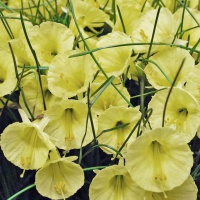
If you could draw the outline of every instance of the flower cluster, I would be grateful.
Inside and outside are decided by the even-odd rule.
[[[135,200],[167,199],[172,200],[195,200],[197,196],[197,188],[193,178],[190,174],[194,165],[193,154],[190,143],[196,136],[200,136],[200,85],[199,77],[200,73],[200,20],[199,1],[137,0],[43,0],[17,1],[10,0],[1,2],[0,15],[0,58],[0,107],[3,111],[6,107],[12,114],[12,107],[17,108],[21,118],[8,125],[1,134],[0,144],[4,157],[22,170],[21,177],[25,176],[27,170],[36,170],[35,185],[38,192],[43,196],[53,199],[65,199],[75,194],[86,182],[84,171],[96,169],[89,187],[88,195],[90,200]],[[93,166],[83,162],[84,157],[97,149],[109,160],[105,166],[100,166],[100,162]],[[139,105],[132,100],[139,96]],[[18,94],[18,101],[12,98],[13,94]],[[135,83],[133,88],[127,87],[130,82]],[[73,150],[78,150],[78,155],[72,154]],[[98,161],[98,154],[95,158],[89,157]]]

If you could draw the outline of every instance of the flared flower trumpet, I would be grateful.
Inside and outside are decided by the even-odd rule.
[[[126,159],[126,166],[133,180],[142,188],[149,191],[156,192],[161,192],[166,197],[165,191],[171,190],[176,187],[181,185],[188,177],[190,173],[190,170],[193,164],[193,160],[192,153],[185,139],[186,138],[181,138],[177,131],[167,127],[168,128],[163,127],[148,131],[141,136],[137,138],[134,142],[130,144],[127,150]]]

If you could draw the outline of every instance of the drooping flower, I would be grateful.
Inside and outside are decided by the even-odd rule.
[[[154,25],[155,25],[156,15],[158,11],[158,9],[154,9],[149,11],[148,11],[141,16],[136,22],[134,25],[132,35],[132,42],[134,43],[150,43],[152,37]],[[161,8],[157,24],[153,42],[155,43],[162,42],[166,43],[170,43],[173,41],[174,35],[175,35],[177,26],[172,14],[167,8]],[[136,53],[143,53],[148,52],[149,46],[148,44],[146,45],[134,45],[133,48]],[[152,53],[159,51],[164,48],[166,47],[164,46],[153,45],[151,50],[151,54]]]
[[[69,50],[72,50],[74,39],[74,37],[70,29],[68,28],[64,25],[59,23],[47,21],[40,24],[40,26],[35,25],[29,33],[30,40],[33,47],[36,52],[40,65],[48,66],[51,62],[56,56]]]
[[[95,52],[95,55],[104,71],[109,76],[116,76],[116,77],[122,74],[125,70],[128,67],[130,58],[132,53],[132,47],[130,46],[121,46],[117,47],[105,49]],[[131,41],[130,37],[123,33],[118,31],[114,32],[113,32],[101,37],[97,43],[97,47],[99,48],[112,45],[120,45],[124,44],[131,43]]]
[[[93,110],[99,115],[103,113],[104,111],[110,107],[116,107],[121,106],[128,107],[128,106],[127,102],[126,102],[115,88],[111,85],[109,85],[97,99],[93,105],[92,106]],[[122,84],[118,85],[116,85],[116,86],[123,95],[129,100],[130,98],[130,96],[126,88],[122,86]],[[91,86],[91,95],[102,85],[98,83],[93,83]],[[91,97],[91,102],[98,94],[97,92],[95,95]]]
[[[198,101],[200,104],[200,78],[199,80],[200,72],[200,62],[199,64],[195,66],[185,78],[185,81],[182,87],[187,91],[193,95]]]
[[[14,90],[17,83],[16,75],[15,73],[13,61],[11,55],[8,54],[4,51],[0,51],[0,57],[3,59],[0,59],[0,97],[4,97],[2,96],[9,94]]]
[[[194,58],[190,55],[188,51],[180,48],[174,47],[168,47],[163,50],[164,51],[160,51],[151,57],[150,56],[150,61],[146,67],[145,67],[144,71],[150,84],[155,88],[158,89],[165,87],[170,87],[173,82],[176,75],[184,59],[185,59],[184,63],[179,74],[176,82],[175,85],[179,84],[183,85],[185,79],[188,74],[192,69],[194,66],[195,62]]]
[[[104,199],[115,200],[125,200],[123,199],[130,200],[136,199],[139,200],[143,200],[144,194],[144,190],[143,190],[137,186],[131,178],[127,170],[124,166],[114,165],[113,165],[99,171],[92,181],[89,190],[89,194],[90,200],[100,200]]]
[[[166,109],[164,120],[164,126],[175,126],[175,127],[181,134],[182,132],[181,137],[185,137],[189,143],[195,135],[200,123],[200,107],[196,99],[188,92],[180,88],[173,88],[173,89],[169,97],[169,98]],[[170,89],[166,89],[158,92],[154,95],[148,106],[149,109],[153,109],[153,112],[149,120],[152,128],[162,127],[163,113],[164,107],[169,90]]]
[[[49,139],[48,135],[42,131],[48,122],[48,120],[44,119],[39,123],[30,122],[23,110],[19,110],[23,121],[22,123],[16,122],[6,127],[1,135],[1,147],[5,157],[11,162],[15,165],[19,167],[24,170],[21,177],[23,177],[25,170],[34,169],[38,169],[44,165],[47,160],[48,156],[50,150],[55,149],[55,147]]]
[[[36,187],[37,191],[42,195],[49,198],[54,199],[64,199],[69,197],[76,193],[78,189],[80,189],[84,183],[84,173],[82,168],[77,164],[71,161],[77,160],[75,156],[69,157],[62,157],[62,158],[57,155],[53,155],[53,159],[51,155],[56,153],[55,151],[51,151],[49,157],[50,155],[50,160],[46,162],[47,163],[43,165],[41,169],[39,169],[36,173],[36,181],[35,179]]]
[[[110,146],[117,150],[119,150],[119,149],[125,141],[128,136],[141,117],[141,113],[135,108],[133,108],[129,107],[129,108],[120,106],[122,107],[111,107],[104,111],[100,116],[98,122],[98,136],[99,134],[98,140],[100,144],[105,144]],[[131,136],[123,149],[123,152],[126,152],[127,147],[131,142],[135,140],[136,136],[135,131],[134,134]],[[116,153],[107,148],[103,147],[101,147],[105,152],[110,154],[114,154]],[[107,130],[109,130],[108,132],[104,132]]]
[[[94,29],[96,28],[100,28],[104,26],[104,23],[106,23],[112,26],[112,22],[109,20],[109,16],[101,10],[96,7],[92,6],[92,5],[85,1],[74,0],[72,1],[76,19],[79,26],[82,30],[87,27],[90,30],[94,33],[98,33],[99,32]],[[74,35],[78,36],[78,32],[76,28],[76,26],[73,19],[73,16],[71,16],[72,19],[70,22],[69,28],[71,29],[74,34]],[[69,14],[71,15],[71,13]]]
[[[48,85],[49,89],[55,96],[63,98],[70,98],[77,95],[81,94],[87,90],[89,84],[92,80],[93,76],[93,71],[94,63],[90,56],[89,55],[72,58],[68,58],[71,54],[81,52],[79,51],[71,51],[56,57],[51,63],[47,78],[48,80]]]
[[[116,22],[113,28],[114,31],[119,31],[124,32],[128,35],[131,36],[132,33],[134,29],[133,30],[134,25],[140,16],[142,16],[141,9],[141,3],[140,3],[136,1],[132,2],[130,1],[126,1],[128,2],[123,2],[119,8],[122,19],[123,20],[124,28],[123,28],[121,20],[119,16],[119,14],[117,11]],[[152,7],[151,9],[153,9]],[[146,9],[146,6],[145,7]]]
[[[188,177],[190,173],[191,168],[193,164],[193,160],[192,153],[189,147],[185,138],[181,138],[177,131],[167,127],[163,127],[148,131],[141,136],[136,138],[136,140],[130,144],[127,150],[126,159],[126,166],[133,180],[142,188],[149,191],[156,192],[162,192],[166,197],[165,191],[171,190],[176,187],[181,185]]]
[[[88,123],[88,127],[86,132],[86,122],[88,110],[87,106],[85,103],[75,100],[63,100],[59,102],[57,102],[53,105],[46,111],[45,116],[46,117],[50,120],[48,124],[44,129],[47,134],[49,134],[52,139],[52,142],[59,148],[67,150],[73,149],[77,149],[81,147],[81,144],[84,146],[86,145],[93,140],[92,131],[90,127],[90,122]],[[96,127],[96,123],[95,116],[93,116],[94,124],[95,128]],[[84,139],[83,145],[82,143],[83,137]],[[86,134],[85,139],[84,136],[85,132]]]
[[[0,37],[0,49],[7,49],[8,52],[9,50],[8,42],[13,39],[22,38],[24,38],[24,35],[21,22],[20,19],[20,15],[16,13],[8,13],[4,12],[4,15],[8,24],[9,28],[5,25],[4,19],[3,18],[0,22],[0,28],[1,32]],[[24,20],[25,27],[27,31],[33,27],[32,23],[26,20]],[[24,16],[23,19],[26,19]]]
[[[34,58],[26,41],[22,38],[16,38],[18,39],[13,39],[10,41],[11,47],[15,56],[16,61],[18,66],[19,66],[18,71],[21,71],[24,66],[36,66]],[[27,70],[26,67],[25,70]]]
[[[167,200],[165,199],[174,200],[188,200],[188,199],[192,200],[196,200],[197,198],[197,191],[198,191],[193,179],[191,176],[189,176],[184,183],[179,186],[174,188],[174,189],[165,192],[166,196],[165,197],[163,193],[159,193],[151,192],[147,191],[145,195],[145,200]]]
[[[39,81],[39,78],[37,74],[35,74],[33,73],[26,76],[21,80],[20,84],[21,88],[22,86],[23,92],[21,90],[19,101],[22,108],[27,114],[30,118],[30,115],[27,109],[26,105],[27,104],[30,111],[34,117],[36,117],[44,113],[44,107],[42,93]],[[56,102],[61,100],[61,98],[55,96],[50,92],[48,88],[47,77],[46,75],[41,75],[42,86],[44,97],[46,108],[48,108]],[[24,101],[26,101],[26,104],[25,103]]]

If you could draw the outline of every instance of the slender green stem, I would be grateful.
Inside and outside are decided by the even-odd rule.
[[[123,19],[119,6],[117,4],[117,8],[119,16],[123,30],[123,31],[126,35],[126,30]]]
[[[186,7],[184,2],[183,4],[180,0],[177,1],[181,4],[180,5],[184,7],[194,20],[197,24],[200,28],[200,22],[196,19],[187,6]]]
[[[155,34],[158,21],[161,8],[162,7],[159,7],[157,13],[155,20],[154,27],[153,26],[153,31],[150,43],[149,49],[147,55],[147,60],[150,56],[150,55],[152,47]]]
[[[88,112],[89,117],[91,125],[93,135],[94,143],[97,144],[98,143],[96,138],[96,134],[94,125],[92,115],[90,101],[90,85],[88,88],[87,94],[87,98]]]
[[[101,169],[108,167],[106,166],[94,166],[96,167],[92,167],[84,168],[83,171],[89,171]]]
[[[170,88],[167,96],[166,99],[164,106],[162,120],[162,127],[164,127],[164,126],[165,122],[164,124],[166,112],[167,106],[169,99],[170,96],[174,86],[177,79],[184,64],[185,60],[185,58],[184,58],[177,72],[173,82]]]
[[[23,193],[27,191],[36,186],[35,184],[32,184],[23,189],[18,192],[6,200],[12,200]]]
[[[153,64],[159,69],[162,74],[163,74],[170,84],[174,83],[173,82],[162,69],[157,63],[152,60],[148,59],[143,59],[143,60]]]
[[[140,110],[142,114],[142,120],[144,123],[145,113],[145,109],[144,104],[145,98],[144,94],[145,84],[145,77],[143,76],[139,78],[140,92]]]
[[[82,56],[84,55],[91,54],[98,51],[105,49],[114,48],[124,46],[135,46],[140,45],[138,46],[143,45],[141,46],[148,45],[146,46],[153,44],[151,45],[166,46],[172,46],[177,47],[188,50],[192,50],[192,48],[176,44],[166,43],[158,42],[160,43],[154,42],[156,43],[128,43],[113,45],[105,46],[94,49],[79,53],[75,54],[69,56],[69,58]],[[200,51],[198,50],[194,50],[194,52],[199,53],[200,53]]]
[[[46,110],[46,106],[44,93],[42,83],[40,71],[40,65],[36,55],[35,51],[32,46],[29,39],[25,26],[23,19],[22,13],[20,11],[20,14],[21,22],[25,37],[31,51],[36,63],[38,76],[39,80],[39,83],[41,91],[43,104],[44,110]]]

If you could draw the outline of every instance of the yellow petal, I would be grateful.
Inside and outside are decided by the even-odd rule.
[[[72,162],[66,158],[59,158],[61,159],[51,161],[45,164],[41,169],[37,171],[36,176],[36,188],[40,194],[49,198],[54,199],[63,199],[67,198],[71,196],[80,188],[81,188],[84,183],[84,175],[83,170],[79,165]]]
[[[182,184],[188,177],[190,173],[191,168],[193,164],[193,160],[192,153],[184,138],[180,137],[175,130],[168,128],[156,128],[158,129],[152,130],[137,138],[129,147],[127,151],[126,158],[126,166],[133,180],[143,189],[155,192],[162,192],[166,197],[165,191],[170,190]]]

